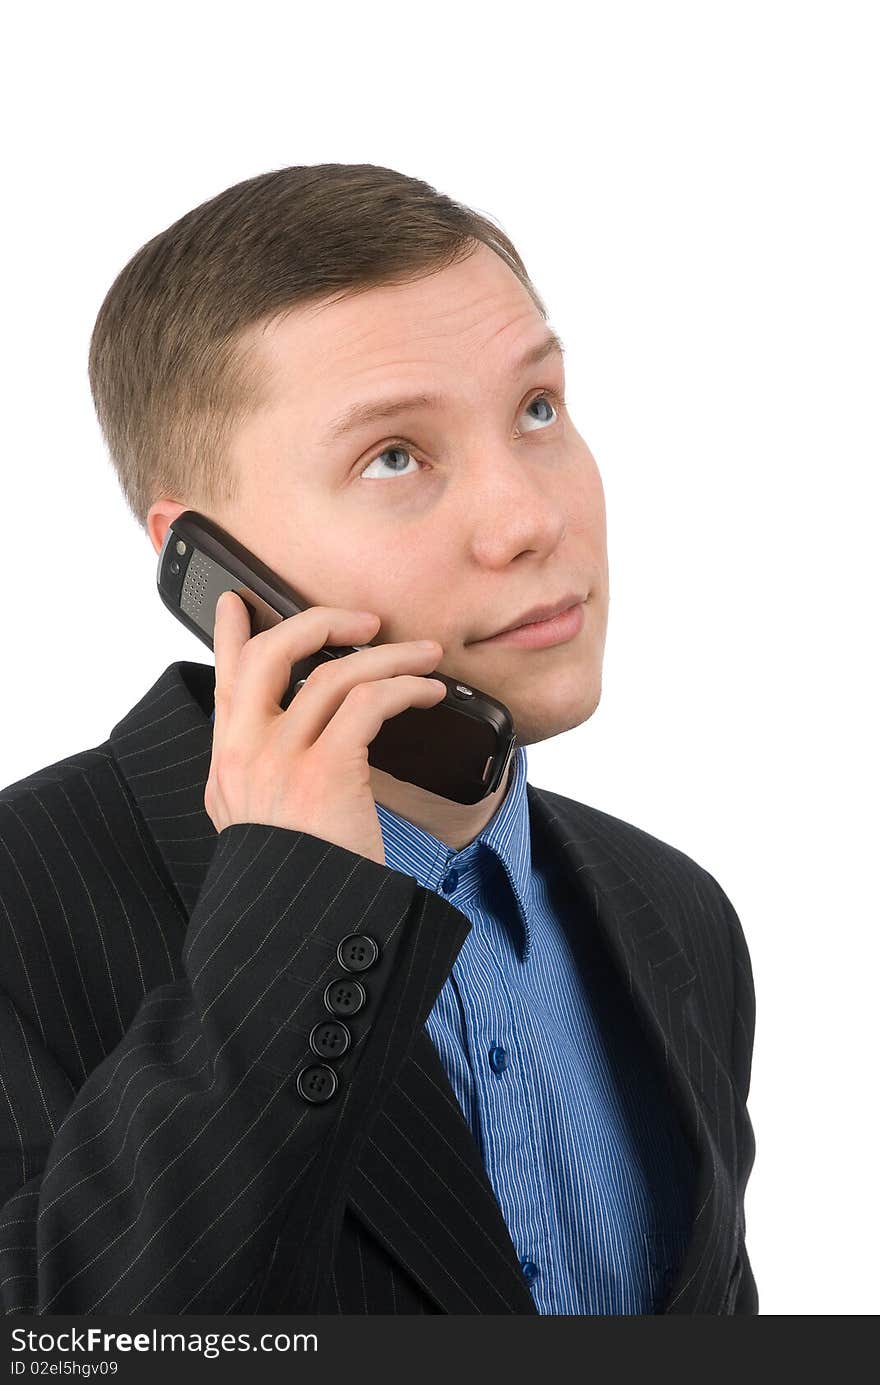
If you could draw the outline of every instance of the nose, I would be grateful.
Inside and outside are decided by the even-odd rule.
[[[478,486],[464,497],[464,532],[470,531],[473,551],[482,565],[490,567],[504,566],[521,554],[530,552],[542,556],[554,551],[565,538],[567,513],[554,485],[548,483],[546,472],[519,460],[512,461],[507,454],[504,459],[482,471]]]

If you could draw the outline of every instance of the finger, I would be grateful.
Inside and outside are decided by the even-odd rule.
[[[447,691],[444,682],[421,675],[399,675],[395,677],[357,684],[348,694],[339,709],[315,743],[315,749],[326,753],[331,763],[336,755],[348,756],[370,743],[378,733],[385,721],[410,707],[426,708],[440,703]]]
[[[311,745],[325,729],[333,715],[338,712],[348,694],[359,684],[415,672],[424,674],[435,666],[442,653],[442,647],[436,642],[409,641],[363,648],[354,653],[324,662],[312,671],[284,713],[289,722],[292,741],[294,745]]]
[[[290,684],[292,666],[328,645],[342,646],[363,643],[374,635],[380,623],[378,615],[342,608],[315,606],[298,613],[253,636],[240,654],[236,679],[235,711],[240,706],[247,710],[247,719],[263,722],[283,714],[279,704]]]

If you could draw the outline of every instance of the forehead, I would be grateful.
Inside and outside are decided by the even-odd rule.
[[[542,316],[527,290],[500,257],[483,245],[467,260],[405,284],[383,285],[355,294],[297,308],[258,329],[254,345],[273,387],[271,392],[305,384],[334,391],[370,387],[392,369],[398,373],[415,372],[424,383],[426,371],[497,357],[501,363],[546,332]]]

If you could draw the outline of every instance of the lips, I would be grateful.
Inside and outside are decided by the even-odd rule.
[[[526,625],[550,619],[586,599],[581,593],[573,592],[552,603],[533,607],[523,613],[509,624],[479,638],[488,639]]]

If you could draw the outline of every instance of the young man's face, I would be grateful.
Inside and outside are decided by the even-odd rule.
[[[558,353],[521,372],[513,364],[549,332],[519,280],[496,254],[482,245],[466,262],[404,286],[375,288],[350,300],[301,309],[253,339],[271,378],[269,406],[243,423],[233,441],[232,460],[241,477],[241,495],[230,510],[211,512],[218,522],[290,583],[309,603],[373,610],[382,618],[374,643],[433,637],[444,647],[437,666],[447,675],[488,692],[510,707],[521,744],[532,744],[583,723],[599,703],[609,596],[604,495],[596,462],[565,411],[541,392],[564,394],[564,366]],[[570,593],[587,598],[581,630],[567,641],[538,649],[482,641],[536,606],[555,602]],[[353,404],[420,392],[440,396],[443,402],[363,425],[333,438],[334,421]]]

